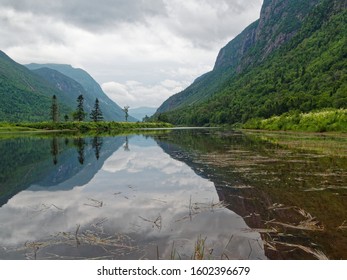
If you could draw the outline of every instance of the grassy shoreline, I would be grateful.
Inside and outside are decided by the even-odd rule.
[[[280,116],[274,116],[270,118],[266,119],[251,119],[241,127],[244,129],[254,129],[272,131],[286,131],[319,132],[347,132],[347,109],[326,109],[324,110],[315,111],[307,113],[293,112],[286,113]]]
[[[129,130],[147,129],[156,128],[170,128],[173,126],[171,124],[160,122],[141,122],[136,123],[132,122],[117,122],[111,121],[109,122],[104,121],[100,122],[58,122],[56,123],[52,122],[18,123],[0,123],[0,133],[24,133],[47,132],[79,132],[83,133],[88,132],[107,132]]]

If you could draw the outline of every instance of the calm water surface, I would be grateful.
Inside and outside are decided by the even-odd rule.
[[[310,259],[324,258],[347,259],[347,189],[346,139],[342,137],[286,134],[278,135],[269,134],[225,132],[216,130],[176,130],[168,132],[158,132],[151,134],[107,137],[41,136],[0,138],[0,259],[189,259],[193,258],[220,259]]]

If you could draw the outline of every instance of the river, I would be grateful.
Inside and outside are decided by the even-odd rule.
[[[54,135],[48,134],[9,135],[0,137],[0,259],[347,259],[347,139],[345,135],[302,134],[298,133],[237,132],[214,129],[179,129],[171,130],[146,131],[136,134],[109,136]]]

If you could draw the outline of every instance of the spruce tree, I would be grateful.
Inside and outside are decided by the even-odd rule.
[[[103,118],[102,111],[101,111],[98,98],[96,98],[94,106],[94,108],[91,112],[90,117],[92,121],[97,122],[103,120]]]
[[[58,106],[57,99],[56,95],[53,95],[52,100],[51,111],[51,115],[52,121],[56,123],[57,122],[59,121],[59,117]]]
[[[75,120],[79,121],[83,121],[86,115],[85,110],[84,112],[84,107],[83,105],[84,99],[83,95],[79,95],[77,99],[77,109],[74,113],[73,116]]]

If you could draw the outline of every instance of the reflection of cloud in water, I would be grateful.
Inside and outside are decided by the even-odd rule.
[[[207,238],[206,242],[214,248],[216,253],[220,253],[232,235],[232,257],[245,258],[249,256],[250,243],[253,248],[251,258],[265,258],[261,249],[253,240],[261,240],[259,234],[252,232],[244,232],[248,227],[240,217],[226,208],[214,209],[208,205],[218,202],[218,197],[213,183],[198,176],[186,165],[169,157],[158,146],[140,147],[130,143],[130,151],[118,150],[106,161],[103,167],[87,185],[75,188],[69,191],[42,191],[38,192],[28,191],[21,192],[0,209],[0,223],[2,228],[0,239],[3,246],[20,246],[30,240],[42,240],[62,231],[69,232],[75,231],[77,225],[86,226],[102,219],[107,218],[103,224],[105,232],[116,233],[123,233],[137,238],[136,243],[144,247],[151,245],[160,246],[163,257],[169,258],[173,240],[181,256],[190,257],[193,251],[194,243],[199,236]],[[189,206],[193,203],[199,203],[206,206],[194,210],[193,216]],[[152,221],[161,216],[161,225],[159,229]]]
[[[160,169],[162,173],[169,174],[178,173],[183,171],[184,164],[178,161],[174,160],[168,155],[163,153],[159,147],[149,147],[145,148],[133,146],[130,153],[126,151],[119,151],[115,152],[111,158],[103,165],[103,170],[113,173],[127,169],[128,172],[135,173],[142,172],[143,170]]]

